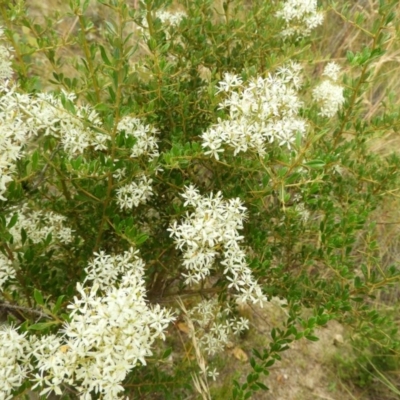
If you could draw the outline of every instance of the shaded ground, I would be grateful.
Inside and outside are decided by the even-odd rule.
[[[261,391],[254,394],[252,399],[259,400],[316,400],[320,399],[331,400],[339,399],[344,400],[369,399],[368,395],[351,393],[335,374],[333,363],[335,357],[346,354],[350,348],[346,341],[343,326],[335,321],[330,321],[326,326],[315,332],[321,340],[313,342],[303,339],[291,344],[290,349],[281,353],[282,361],[276,363],[270,370],[270,375],[261,380],[270,388],[269,392]],[[266,307],[253,310],[253,326],[248,336],[243,342],[237,345],[250,357],[252,348],[262,349],[269,342],[271,328],[279,326],[283,319],[285,310],[273,303],[269,303]],[[220,377],[218,382],[211,386],[212,399],[226,399],[230,397],[232,381],[234,379],[244,382],[251,369],[248,361],[240,361],[232,349],[228,349],[220,370]]]

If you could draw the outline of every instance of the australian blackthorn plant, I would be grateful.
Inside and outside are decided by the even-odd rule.
[[[250,358],[251,373],[233,382],[229,398],[250,398],[255,391],[268,389],[268,370],[295,339],[318,340],[318,329],[334,318],[356,332],[359,339],[395,351],[398,347],[397,330],[386,315],[377,313],[371,302],[375,294],[400,283],[400,271],[396,265],[384,266],[375,240],[377,211],[398,194],[400,160],[395,151],[381,154],[370,143],[397,129],[399,110],[390,87],[383,88],[377,72],[398,33],[397,0],[379,1],[369,21],[346,4],[311,0],[264,1],[164,0],[84,0],[73,0],[50,13],[24,1],[0,1],[0,308],[3,322],[0,326],[0,399],[24,398],[31,390],[47,396],[52,393],[66,399],[183,398],[190,392],[210,400],[210,384],[219,377],[214,359],[258,322],[241,312],[244,306],[260,309],[272,301],[285,310],[286,320],[272,329],[263,347],[255,347]],[[332,17],[341,25],[352,24],[353,48],[335,50],[329,46]],[[368,101],[378,90],[387,92],[378,103]]]

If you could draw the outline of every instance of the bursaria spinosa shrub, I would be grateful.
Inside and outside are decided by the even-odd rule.
[[[30,390],[75,399],[110,399],[161,396],[178,399],[197,392],[207,400],[218,381],[221,353],[257,328],[257,319],[248,315],[256,309],[268,319],[265,305],[273,301],[288,317],[272,329],[263,346],[252,349],[249,374],[234,382],[229,398],[248,398],[268,385],[267,372],[293,340],[317,340],[318,328],[334,318],[347,325],[366,346],[372,341],[383,350],[397,351],[398,337],[388,317],[376,318],[369,299],[378,291],[399,282],[397,265],[385,265],[377,255],[375,212],[398,187],[399,156],[379,156],[368,143],[388,131],[399,112],[392,96],[370,109],[367,100],[374,91],[375,70],[396,32],[395,1],[381,2],[370,25],[354,24],[364,39],[343,57],[314,44],[331,40],[323,34],[331,12],[351,21],[351,11],[332,3],[319,7],[316,1],[226,1],[221,7],[210,0],[179,1],[149,0],[130,2],[118,0],[74,1],[43,18],[26,2],[1,2],[0,57],[0,307],[4,321],[0,328],[0,399],[11,399]]]

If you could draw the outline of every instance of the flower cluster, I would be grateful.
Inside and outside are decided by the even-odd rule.
[[[181,20],[187,16],[186,13],[180,11],[174,12],[173,13],[165,10],[157,10],[156,14],[155,12],[155,17],[159,19],[163,25],[175,27],[176,26],[181,22]],[[146,17],[143,17],[141,23],[142,28],[140,29],[147,28],[148,28],[148,23]]]
[[[67,218],[59,214],[49,211],[44,212],[30,209],[25,203],[18,212],[18,219],[15,225],[10,230],[15,244],[20,244],[22,240],[21,237],[21,229],[24,229],[27,235],[32,241],[34,243],[39,243],[45,239],[50,233],[52,236],[52,240],[67,244],[73,242],[73,230],[65,225]],[[11,218],[10,216],[7,220],[8,222]]]
[[[171,26],[175,26],[179,25],[180,21],[184,18],[186,17],[186,13],[179,11],[172,13],[168,11],[164,10],[160,10],[156,12],[156,17],[160,19],[163,24],[166,24]]]
[[[156,10],[155,16],[161,22],[166,39],[170,39],[172,31],[179,25],[183,18],[187,17],[186,13],[179,11],[172,12],[165,10]],[[149,26],[147,16],[144,14],[137,28],[141,34],[144,40],[149,40]]]
[[[3,285],[10,279],[15,279],[16,275],[16,273],[15,269],[12,264],[12,261],[10,260],[5,256],[1,253],[0,254],[0,290],[4,289],[3,288]]]
[[[242,317],[239,318],[230,316],[231,312],[229,308],[223,309],[217,299],[203,300],[200,302],[187,313],[193,324],[195,331],[189,333],[195,335],[201,348],[205,350],[209,355],[213,355],[223,351],[225,346],[229,343],[234,335],[239,335],[244,331],[249,329],[249,321]]]
[[[276,16],[285,20],[286,26],[282,33],[283,36],[287,37],[297,35],[299,40],[302,37],[309,36],[312,30],[322,24],[324,18],[322,13],[317,11],[317,0],[289,0],[285,1],[281,10],[277,12]]]
[[[117,128],[119,132],[125,132],[125,135],[134,137],[136,139],[136,143],[134,145],[131,150],[131,157],[134,158],[144,155],[149,157],[150,160],[155,159],[154,158],[159,156],[158,147],[155,135],[159,132],[152,126],[143,124],[139,119],[131,117],[124,117],[118,124]]]
[[[11,96],[7,96],[11,91],[8,87],[6,82],[2,82],[2,86],[0,88],[0,200],[6,201],[6,199],[3,195],[6,190],[6,184],[12,181],[12,176],[15,171],[15,162],[22,157],[23,150],[23,146],[27,143],[30,136],[29,128],[26,125],[13,104],[9,104],[8,99]],[[6,75],[5,68],[2,64],[2,60],[0,59],[0,73]],[[2,49],[0,45],[0,57]],[[20,97],[29,98],[26,96],[22,96]]]
[[[75,106],[76,94],[63,92],[62,95],[64,102],[73,105],[75,113],[69,112],[63,107],[61,99],[50,94],[46,93],[39,94],[35,100],[30,103],[29,108],[26,109],[30,116],[28,120],[37,132],[43,131],[47,135],[51,135],[60,139],[64,151],[71,157],[84,152],[87,148],[91,147],[97,150],[105,150],[108,136],[92,128],[100,128],[101,121],[96,111],[88,106]]]
[[[68,244],[73,241],[73,230],[65,225],[67,218],[63,216],[50,211],[44,212],[30,209],[25,203],[19,210],[6,217],[7,226],[11,223],[11,219],[17,214],[17,219],[14,225],[9,229],[9,233],[13,236],[13,247],[17,248],[21,246],[24,241],[21,232],[25,232],[26,236],[35,244],[43,241],[51,235],[51,246],[53,247],[59,243]],[[15,264],[18,266],[18,259],[12,261],[0,252],[0,290],[9,279],[15,279],[16,275]]]
[[[16,87],[3,86],[3,94],[0,98],[0,200],[6,200],[2,195],[6,190],[6,184],[12,180],[11,176],[15,169],[15,161],[22,157],[24,147],[32,137],[39,134],[50,135],[60,140],[61,146],[68,156],[73,158],[90,147],[96,150],[106,150],[109,136],[101,131],[101,121],[96,112],[88,106],[75,106],[74,102],[77,97],[73,94],[62,93],[63,100],[50,94],[40,93],[36,97],[20,94],[16,91]],[[159,155],[155,136],[157,132],[153,127],[144,124],[135,118],[125,117],[118,125],[118,131],[136,139],[132,147],[130,156],[134,158],[145,154],[151,161]],[[121,201],[126,205],[122,207],[130,207],[146,200],[151,193],[150,181],[145,178],[137,184],[121,189]],[[82,175],[89,165],[83,159],[78,174]],[[75,113],[68,112],[63,106],[62,102],[75,109]]]
[[[86,280],[93,281],[93,285],[98,285],[101,290],[103,290],[117,282],[121,277],[124,274],[129,270],[143,270],[144,266],[143,260],[137,256],[138,252],[139,251],[132,248],[128,251],[124,252],[124,254],[113,255],[109,255],[102,251],[98,253],[94,253],[95,257],[88,265],[85,271],[87,275]]]
[[[61,142],[62,146],[66,153],[72,156],[83,153],[88,147],[92,147],[96,150],[103,150],[107,148],[106,143],[108,136],[93,129],[99,127],[101,123],[97,113],[93,109],[88,106],[78,106],[74,104],[76,100],[76,94],[63,92],[60,98],[48,93],[40,93],[36,96],[31,96],[20,94],[16,91],[16,87],[10,88],[3,88],[4,92],[1,100],[0,109],[16,125],[24,124],[27,133],[36,135],[40,133],[58,138]],[[72,112],[67,111],[63,106],[61,97],[65,104],[69,104],[76,111]]]
[[[44,387],[41,394],[45,394],[51,391],[61,394],[62,384],[72,385],[79,391],[82,399],[91,399],[92,393],[96,393],[106,400],[116,400],[123,391],[122,383],[129,371],[136,367],[139,362],[146,366],[145,358],[152,355],[151,347],[157,338],[164,338],[164,331],[174,318],[171,313],[157,305],[152,307],[148,305],[145,299],[144,264],[139,261],[132,249],[119,258],[100,253],[89,268],[90,279],[96,283],[91,287],[82,287],[78,282],[77,287],[79,295],[69,307],[71,310],[70,321],[64,325],[62,338],[52,335],[39,338],[32,345],[33,349],[31,354],[35,359],[39,373],[36,375],[37,385]],[[120,282],[116,282],[113,275],[102,270],[101,267],[110,272],[115,266],[122,275]],[[128,261],[133,256],[134,262]],[[113,283],[109,287],[106,283]]]
[[[229,111],[229,119],[219,121],[202,134],[203,141],[202,146],[206,149],[205,153],[219,159],[219,154],[224,151],[224,143],[234,148],[234,155],[251,150],[262,156],[266,151],[266,143],[276,142],[281,146],[286,145],[289,149],[298,134],[305,135],[307,127],[306,122],[297,116],[302,104],[297,95],[297,91],[301,85],[301,68],[299,64],[293,62],[288,65],[279,69],[276,75],[270,75],[266,78],[259,77],[250,81],[247,85],[243,85],[241,78],[228,73],[224,75],[223,81],[219,83],[218,92],[228,92],[228,97],[218,106]]]
[[[12,77],[13,71],[11,67],[12,53],[13,49],[12,48],[8,48],[2,45],[0,45],[0,84],[3,84],[4,81],[9,79]],[[0,40],[4,40],[4,31],[0,26]]]
[[[207,277],[215,267],[216,258],[222,253],[222,259],[220,263],[223,267],[229,283],[228,287],[237,290],[237,302],[243,302],[252,301],[253,303],[262,302],[267,300],[258,284],[254,279],[247,264],[245,252],[240,248],[239,243],[243,238],[238,231],[243,228],[246,209],[238,198],[225,201],[220,191],[215,195],[201,196],[197,189],[192,185],[187,188],[182,196],[185,200],[184,206],[190,205],[195,208],[194,212],[186,215],[186,219],[179,224],[175,221],[169,229],[171,237],[175,239],[176,247],[183,251],[183,265],[188,272],[183,274],[186,284],[197,284]]]
[[[316,87],[313,91],[313,97],[317,102],[321,104],[321,110],[319,115],[327,117],[333,117],[341,107],[345,100],[343,94],[343,87],[335,83],[338,79],[340,70],[340,67],[336,63],[332,62],[325,67],[323,74],[329,78],[324,81]]]
[[[117,203],[121,209],[133,209],[131,208],[136,207],[141,203],[145,203],[153,194],[151,185],[152,179],[143,176],[140,181],[131,183],[123,186],[117,190]]]
[[[29,341],[25,338],[25,334],[20,334],[14,327],[5,325],[0,325],[0,399],[7,400],[14,398],[11,394],[12,390],[19,388],[26,378],[31,369],[28,355],[31,349]]]
[[[310,212],[303,203],[298,203],[297,205],[296,203],[295,209],[297,212],[300,218],[304,223],[308,221],[310,217]]]
[[[0,88],[0,200],[6,200],[2,195],[6,189],[6,184],[12,180],[11,176],[15,170],[15,162],[22,157],[24,148],[34,136],[41,134],[50,135],[59,139],[64,150],[71,157],[81,153],[90,146],[98,150],[105,150],[108,136],[93,130],[91,126],[99,126],[100,121],[96,112],[87,106],[76,107],[76,115],[65,110],[60,99],[50,94],[40,93],[36,97],[18,93],[17,87],[7,83]],[[72,103],[75,99],[75,95],[63,93],[65,101]]]

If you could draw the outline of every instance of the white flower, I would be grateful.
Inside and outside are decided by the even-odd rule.
[[[224,92],[228,92],[232,90],[232,88],[239,87],[242,83],[242,79],[237,75],[228,73],[224,73],[223,78],[223,80],[219,82],[219,84],[217,93]]]
[[[72,157],[78,154],[82,154],[87,148],[92,147],[96,150],[105,150],[108,137],[91,129],[91,126],[95,127],[99,126],[101,122],[99,117],[95,110],[88,106],[81,106],[75,105],[76,95],[72,93],[62,92],[65,100],[74,104],[76,110],[76,116],[64,109],[60,98],[47,93],[41,93],[37,95],[37,99],[32,99],[32,101],[24,107],[24,112],[29,116],[27,121],[35,132],[44,131],[45,135],[50,135],[60,139],[64,150]]]
[[[236,290],[242,300],[242,292],[248,292],[248,299],[254,303],[266,301],[261,289],[253,278],[246,261],[246,256],[238,243],[244,238],[239,234],[239,230],[243,229],[243,222],[246,217],[246,209],[238,198],[227,201],[223,199],[221,192],[202,197],[194,186],[186,187],[182,196],[185,200],[185,205],[189,205],[195,208],[194,213],[188,213],[183,221],[179,224],[175,221],[168,230],[175,241],[176,247],[183,251],[183,265],[188,272],[183,274],[186,284],[190,285],[199,283],[209,276],[214,268],[215,261],[218,256],[222,256],[220,263],[224,268],[224,272],[231,283],[227,286]]]
[[[234,335],[248,329],[248,321],[242,317],[238,320],[236,317],[232,317],[232,309],[228,303],[222,306],[216,298],[208,300],[203,300],[187,312],[187,319],[193,327],[190,334],[196,336],[201,348],[205,350],[209,355],[213,355],[219,352],[223,351],[224,347],[232,340],[234,340]]]
[[[186,13],[179,11],[173,13],[163,10],[158,10],[156,13],[156,17],[160,19],[163,24],[168,24],[174,26],[179,25],[180,21],[184,18],[186,17]]]
[[[235,319],[233,322],[233,332],[238,335],[244,331],[249,329],[249,322],[246,318],[240,317],[240,319]]]
[[[292,36],[297,35],[298,39],[305,36],[309,36],[312,30],[323,23],[323,14],[317,11],[317,0],[288,0],[284,2],[281,10],[276,13],[277,17],[284,19],[286,23],[286,27],[282,32],[282,36]]]
[[[125,177],[126,173],[126,168],[122,168],[120,169],[116,169],[113,174],[113,176],[115,179],[120,180],[124,177]]]
[[[152,179],[143,176],[137,183],[133,182],[127,185],[123,186],[117,190],[117,203],[121,209],[131,209],[138,206],[139,204],[144,203],[153,195],[152,186],[151,188]]]
[[[197,188],[192,184],[188,185],[190,186],[185,186],[185,192],[181,196],[185,199],[184,206],[190,205],[192,206],[196,206],[202,198]]]
[[[319,115],[327,117],[333,117],[341,107],[345,100],[343,94],[343,87],[342,87],[328,80],[324,81],[313,90],[313,97],[321,106],[321,110],[319,113]]]
[[[13,326],[8,326],[3,323],[0,327],[0,399],[10,399],[14,397],[10,396],[13,389],[20,387],[26,378],[32,367],[27,356],[30,350],[30,345],[24,334],[20,334]]]
[[[201,136],[204,153],[214,157],[218,160],[226,145],[232,148],[234,156],[241,152],[253,151],[261,156],[265,154],[267,145],[274,142],[281,146],[286,146],[290,149],[298,134],[305,135],[307,128],[306,122],[297,116],[302,105],[296,91],[302,86],[301,65],[291,62],[280,68],[275,76],[269,75],[265,78],[259,77],[250,81],[247,85],[243,85],[240,79],[233,75],[225,74],[225,81],[220,82],[219,91],[227,91],[228,95],[220,104],[220,109],[227,109],[230,118],[226,120],[218,119],[217,123],[208,128]]]
[[[0,200],[7,200],[3,195],[6,191],[6,184],[12,181],[12,176],[15,170],[15,162],[23,156],[23,148],[29,141],[31,133],[29,127],[24,122],[24,118],[19,114],[18,109],[15,99],[18,96],[15,92],[15,87],[11,87],[1,85],[1,76],[2,72],[1,57],[1,45],[0,48]],[[22,100],[26,100],[29,96],[19,96]]]
[[[148,125],[143,124],[139,119],[131,117],[124,117],[118,124],[118,132],[125,132],[125,135],[132,136],[136,139],[136,143],[134,145],[131,150],[131,157],[134,158],[144,155],[148,156],[150,161],[151,160],[159,156],[158,147],[156,138],[156,134],[159,132],[155,128]]]
[[[92,287],[84,287],[78,283],[76,288],[79,295],[74,298],[74,302],[68,307],[71,311],[70,322],[64,324],[62,337],[44,336],[32,343],[32,354],[35,358],[40,375],[36,377],[38,384],[44,387],[42,394],[52,391],[59,393],[61,386],[66,384],[75,386],[82,398],[89,399],[96,393],[105,399],[116,400],[123,391],[122,383],[129,372],[140,363],[146,366],[146,358],[152,355],[151,347],[157,338],[164,338],[164,331],[174,318],[168,310],[162,309],[159,305],[149,306],[145,299],[144,263],[132,249],[122,255],[111,256],[103,252],[95,254],[95,260],[87,267],[88,279],[94,282]]]
[[[212,127],[202,134],[203,144],[202,142],[202,147],[206,148],[205,155],[210,155],[214,157],[219,161],[219,157],[218,153],[223,152],[222,143],[225,133],[220,131],[218,126]]]
[[[304,203],[300,203],[296,205],[295,208],[298,213],[300,217],[303,222],[307,222],[309,219],[310,215],[310,211],[306,209]]]
[[[216,381],[216,379],[219,375],[219,373],[215,367],[213,370],[211,370],[207,371],[207,375],[210,377],[215,381]]]
[[[116,283],[128,270],[132,270],[138,273],[144,273],[144,261],[137,256],[138,250],[134,251],[133,247],[122,255],[107,255],[103,250],[98,253],[94,253],[95,258],[89,262],[88,267],[84,269],[87,275],[85,281],[90,280],[99,286],[100,289],[104,289]]]
[[[99,126],[101,122],[99,117],[95,110],[88,106],[77,106],[75,94],[63,92],[62,97],[74,105],[76,113],[71,113],[64,109],[60,98],[48,93],[41,93],[35,96],[17,93],[16,87],[1,81],[1,45],[0,48],[0,200],[7,200],[2,196],[6,189],[6,184],[12,180],[12,176],[15,170],[15,161],[23,157],[23,149],[35,135],[41,134],[53,136],[61,142],[61,147],[70,157],[74,157],[78,154],[82,154],[87,148],[91,147],[95,150],[103,150],[107,149],[108,136],[93,129]]]
[[[59,214],[50,211],[44,212],[30,209],[28,205],[24,203],[18,212],[18,219],[16,224],[10,229],[10,233],[13,235],[14,243],[21,243],[21,229],[24,229],[28,237],[35,243],[39,243],[45,239],[51,233],[53,242],[57,241],[66,244],[73,242],[73,230],[65,225],[67,218]],[[8,222],[11,218],[11,215],[7,220]]]
[[[335,115],[337,111],[341,108],[345,100],[343,94],[343,87],[335,83],[339,77],[340,68],[335,62],[329,62],[324,69],[323,75],[328,77],[329,79],[324,81],[316,87],[313,91],[313,96],[314,100],[321,104],[321,110],[319,113],[319,115],[327,117],[331,117]]]
[[[13,57],[12,55],[13,49],[10,47],[8,48],[2,45],[0,45],[0,84],[4,82],[5,80],[10,79],[11,79],[13,72],[12,68],[11,67],[11,61]],[[0,26],[0,40],[3,39],[4,33],[3,29]]]
[[[291,83],[296,90],[300,89],[303,81],[303,77],[301,74],[303,67],[298,63],[290,60],[288,64],[278,68],[276,75],[280,77],[285,84]]]
[[[1,253],[0,254],[0,290],[4,289],[3,288],[3,285],[10,279],[15,279],[16,277],[16,272],[14,267],[13,266],[12,261],[7,258]]]
[[[181,20],[187,16],[187,14],[183,12],[179,11],[171,12],[164,10],[157,10],[155,14],[156,18],[160,19],[161,23],[164,25],[164,31],[168,40],[170,37],[170,33],[165,28],[171,27],[175,27],[180,24]],[[138,30],[142,32],[144,38],[147,39],[148,37],[148,22],[145,16],[142,19],[140,28],[138,26]]]
[[[339,76],[340,68],[335,62],[329,62],[324,69],[323,75],[326,76],[335,82],[337,81]]]

